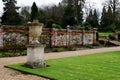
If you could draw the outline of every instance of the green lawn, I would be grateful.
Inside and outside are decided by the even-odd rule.
[[[114,34],[111,32],[99,32],[99,36],[108,36]]]
[[[74,57],[64,58],[49,60],[46,61],[47,64],[51,66],[50,67],[38,69],[32,69],[24,67],[23,64],[16,64],[6,66],[8,67],[25,72],[46,77],[47,77],[57,80],[120,80],[120,51],[115,51],[117,52],[110,52],[98,54],[86,55]]]

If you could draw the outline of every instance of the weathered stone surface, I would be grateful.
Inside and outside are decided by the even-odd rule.
[[[3,36],[2,29],[0,29],[0,47],[3,47]]]
[[[68,47],[69,45],[71,46],[78,45],[78,46],[89,44],[95,44],[96,42],[96,31],[92,31],[78,30],[72,30],[68,29],[70,30],[64,29],[54,29],[56,28],[52,29],[44,28],[42,30],[41,36],[39,38],[39,42],[46,45],[48,47]],[[8,29],[4,28],[7,29],[2,32],[3,34],[3,40],[2,42],[2,37],[0,42],[2,43],[3,41],[3,46],[4,45],[9,43],[11,45],[13,40],[11,40],[11,38],[16,40],[18,46],[19,44],[21,45],[22,43],[22,45],[26,44],[26,41],[28,44],[28,32],[26,27],[26,29],[22,29],[21,27],[21,29],[17,28],[16,29],[12,28],[13,29],[9,28],[6,28]],[[29,41],[32,41],[33,40],[33,36],[32,38],[31,32],[29,35],[30,35],[29,37]],[[12,34],[16,34],[17,35],[15,39],[15,36]],[[37,27],[36,30],[38,30]],[[33,26],[35,25],[30,25]]]
[[[25,65],[28,67],[33,68],[41,68],[46,66],[44,62],[44,47],[46,46],[42,45],[37,44],[33,45],[27,45],[27,61]]]

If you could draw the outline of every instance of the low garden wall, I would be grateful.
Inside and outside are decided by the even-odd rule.
[[[52,28],[54,29],[43,29],[43,32],[40,38],[40,42],[48,45],[52,47],[66,47],[75,45],[82,46],[80,45],[95,44],[96,42],[96,31],[92,31],[78,30],[63,29],[60,29],[62,30],[56,29]]]
[[[67,47],[76,45],[79,46],[91,44],[96,44],[96,32],[95,30],[89,31],[82,30],[78,30],[62,29],[58,29],[52,28],[54,29],[49,29],[43,28],[42,36],[41,34],[39,41],[40,39],[40,42],[44,44],[48,47]],[[25,46],[31,39],[30,35],[29,37],[28,34],[29,36],[29,32],[28,28],[24,28],[19,26],[9,26],[5,25],[7,26],[2,26],[0,29],[0,47],[3,48],[5,47],[10,48],[12,49],[14,45],[14,48],[18,48],[21,49],[25,48]],[[18,47],[15,47],[16,46]]]

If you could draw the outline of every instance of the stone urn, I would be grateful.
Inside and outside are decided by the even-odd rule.
[[[44,49],[45,45],[40,44],[39,40],[38,40],[42,32],[42,28],[44,25],[43,24],[38,22],[38,20],[34,20],[33,22],[28,23],[29,29],[29,44],[27,46],[27,62],[25,64],[26,67],[33,68],[41,68],[46,67],[46,64],[44,62]]]
[[[31,38],[30,42],[28,43],[31,44],[40,44],[39,39],[40,36],[42,32],[42,27],[44,26],[41,22],[40,24],[38,20],[33,20],[33,22],[32,23],[28,23],[29,29],[29,34]]]

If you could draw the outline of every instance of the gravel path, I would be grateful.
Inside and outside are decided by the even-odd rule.
[[[18,63],[26,62],[26,56],[22,56],[24,57],[12,57],[8,58],[10,57],[6,58],[0,58],[0,80],[49,80],[44,78],[41,77],[28,74],[24,74],[20,72],[6,68],[5,69],[4,65]],[[74,56],[81,55],[91,54],[105,52],[112,51],[116,51],[120,50],[120,47],[110,47],[108,48],[91,49],[86,50],[74,51],[70,51],[66,52],[54,53],[45,54],[45,59],[52,59],[66,57]]]

